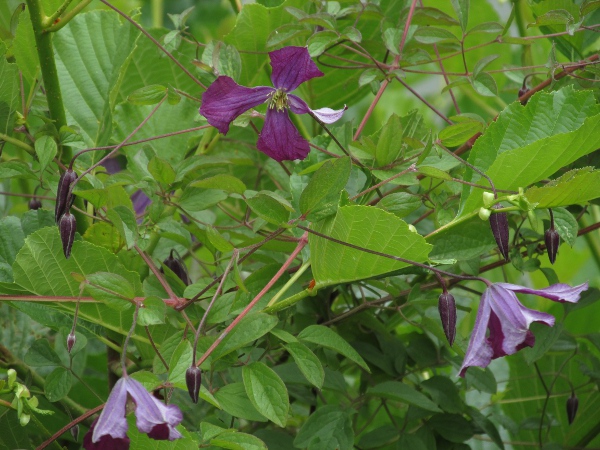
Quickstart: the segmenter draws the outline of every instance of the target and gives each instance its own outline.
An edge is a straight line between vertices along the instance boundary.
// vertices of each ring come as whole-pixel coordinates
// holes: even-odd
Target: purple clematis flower
[[[265,122],[257,144],[258,149],[277,161],[300,159],[305,159],[310,150],[308,142],[302,137],[289,118],[288,109],[297,114],[309,113],[325,123],[330,124],[341,118],[345,109],[339,110],[324,108],[313,110],[300,98],[290,93],[305,81],[325,75],[315,65],[305,47],[286,47],[269,53],[272,69],[271,79],[274,87],[262,86],[251,88],[238,85],[231,77],[220,76],[213,82],[202,96],[202,105],[199,113],[208,119],[209,124],[215,127],[223,134],[227,134],[231,122],[244,112],[267,101],[268,105]]]
[[[126,433],[128,428],[126,417],[126,406],[128,395],[132,398],[136,406],[135,414],[137,428],[151,438],[158,440],[174,440],[182,437],[181,433],[174,428],[182,421],[182,413],[176,405],[165,405],[153,396],[137,381],[129,377],[124,377],[117,381],[100,416],[94,423],[84,438],[84,449],[89,450],[129,450],[129,440]]]
[[[535,337],[529,329],[530,324],[534,322],[540,322],[550,326],[554,325],[555,319],[552,315],[527,308],[520,303],[514,292],[537,295],[554,301],[576,303],[580,298],[582,292],[588,289],[588,283],[573,287],[566,284],[555,284],[540,290],[504,283],[497,283],[489,286],[482,296],[474,327],[466,354],[459,375],[463,377],[467,369],[472,366],[487,367],[491,360],[506,355],[510,355],[527,346],[532,347],[535,342]],[[486,336],[488,328],[490,333]]]

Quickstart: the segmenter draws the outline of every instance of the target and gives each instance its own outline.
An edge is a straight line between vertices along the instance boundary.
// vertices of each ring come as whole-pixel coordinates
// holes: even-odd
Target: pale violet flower
[[[555,319],[552,315],[527,308],[521,304],[514,292],[534,294],[554,301],[576,303],[580,298],[582,292],[588,289],[588,283],[573,287],[566,284],[555,284],[543,289],[533,289],[517,285],[505,283],[496,283],[490,285],[483,294],[479,307],[474,327],[468,347],[459,375],[464,376],[468,367],[477,366],[484,368],[488,366],[492,359],[513,354],[525,347],[532,347],[535,342],[535,337],[528,327],[534,322],[540,322],[550,326],[554,325]]]
[[[84,438],[84,449],[89,450],[129,450],[130,441],[127,435],[128,426],[126,416],[126,406],[128,395],[135,404],[136,425],[139,431],[146,434],[151,438],[158,440],[174,440],[182,437],[181,433],[174,428],[182,421],[183,416],[179,408],[175,405],[166,405],[146,391],[142,384],[130,377],[127,376],[118,380],[110,394],[108,399],[99,417],[94,423]]]

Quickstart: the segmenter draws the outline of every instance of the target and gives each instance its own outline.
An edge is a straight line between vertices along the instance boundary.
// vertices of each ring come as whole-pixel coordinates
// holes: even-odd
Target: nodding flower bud
[[[30,210],[37,210],[42,207],[42,204],[40,200],[34,197],[29,202],[28,206]]]
[[[76,425],[70,428],[70,431],[72,436],[76,443],[77,441],[78,443],[79,430],[79,426],[77,423]]]
[[[570,426],[572,424],[575,418],[578,408],[578,399],[575,394],[576,393],[572,392],[571,397],[567,399],[566,407],[567,411],[567,415],[569,424]]]
[[[171,270],[174,274],[178,276],[186,286],[190,284],[190,280],[185,266],[179,255],[173,256],[176,252],[173,250],[171,250],[169,257],[163,261],[163,264]]]
[[[201,370],[193,365],[187,369],[185,377],[189,395],[194,403],[197,404],[201,385]]]
[[[67,259],[70,257],[72,245],[73,244],[76,228],[76,221],[75,216],[67,212],[60,218],[59,225],[60,235],[63,247],[64,254]]]
[[[76,336],[75,334],[71,332],[68,336],[67,339],[67,349],[68,353],[71,353],[73,347],[76,342]]]
[[[454,297],[449,292],[445,292],[440,295],[438,303],[438,308],[444,332],[450,345],[452,346],[455,339],[456,331],[456,323],[457,319],[456,310],[456,305]]]
[[[74,199],[74,195],[69,196],[69,190],[71,185],[77,178],[77,174],[72,169],[68,169],[60,177],[58,185],[55,212],[55,220],[57,224],[61,218],[70,208]]]
[[[509,259],[509,231],[508,218],[506,212],[501,212],[499,213],[495,213],[490,216],[490,225],[496,242],[501,253],[507,262]],[[496,205],[492,208],[497,209],[501,208],[501,205]]]
[[[558,248],[560,243],[560,237],[557,231],[552,227],[545,232],[545,242],[549,259],[552,265],[555,262]]]

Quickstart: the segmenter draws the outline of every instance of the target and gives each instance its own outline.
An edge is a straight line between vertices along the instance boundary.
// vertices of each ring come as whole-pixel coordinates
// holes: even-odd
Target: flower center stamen
[[[269,94],[268,107],[271,109],[277,109],[278,113],[288,108],[289,106],[287,94],[284,90],[278,89]]]

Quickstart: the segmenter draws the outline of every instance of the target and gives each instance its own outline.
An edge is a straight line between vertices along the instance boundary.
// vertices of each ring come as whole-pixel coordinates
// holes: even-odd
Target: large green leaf
[[[112,133],[112,112],[115,106],[120,83],[127,67],[140,32],[128,22],[121,23],[117,13],[110,11],[93,11],[88,13],[78,15],[53,38],[56,55],[56,63],[62,91],[64,105],[67,111],[69,123],[77,124],[86,143],[90,146],[106,145]]]
[[[183,98],[177,105],[171,105],[165,102],[145,125],[131,140],[140,140],[195,127],[194,119],[198,116],[198,104],[187,98]],[[155,152],[157,156],[173,165],[181,162],[186,154],[189,140],[197,136],[200,132],[181,134],[151,141],[146,143],[125,147],[125,153],[129,156],[133,156],[144,146],[148,146]],[[140,106],[129,103],[124,103],[117,106],[114,116],[115,122],[114,138],[118,141],[122,140],[134,130],[151,112],[155,105]]]
[[[535,204],[539,208],[549,208],[583,203],[596,198],[600,197],[600,171],[589,167],[570,171],[559,178],[541,187],[533,187],[526,191],[525,195],[530,202]]]
[[[591,91],[576,91],[570,86],[550,93],[541,92],[533,96],[524,108],[518,101],[505,109],[476,142],[469,157],[469,162],[487,174],[494,182],[496,188],[514,190],[520,187],[526,187],[551,175],[562,167],[595,150],[600,146],[600,135],[597,131],[600,126],[600,110]],[[461,204],[461,215],[467,214],[482,206],[481,190],[466,186],[463,189]],[[467,168],[465,180],[471,182],[487,183],[480,175]]]
[[[431,248],[420,235],[411,231],[406,223],[392,214],[377,208],[365,206],[346,206],[338,209],[337,215],[312,225],[314,230],[331,237],[357,246],[418,262],[425,261]],[[311,252],[312,269],[317,288],[330,285],[364,279],[396,270],[407,266],[408,264],[347,247],[318,236],[310,235],[309,240]]]
[[[297,448],[315,450],[349,450],[354,448],[354,434],[350,414],[338,406],[332,405],[327,405],[318,408],[308,419],[304,424],[298,433],[294,441],[294,446]]]
[[[289,400],[287,390],[285,385],[279,376],[271,369],[262,362],[254,362],[242,368],[244,386],[251,402],[260,413],[281,427],[285,427],[287,420],[289,405]]]
[[[14,285],[0,285],[0,293],[12,294],[11,286],[39,296],[60,296],[77,297],[79,293],[79,283],[72,277],[72,273],[88,275],[98,272],[117,273],[133,285],[137,296],[141,294],[141,285],[138,274],[125,269],[116,256],[105,249],[84,241],[76,241],[73,245],[71,256],[68,260],[64,258],[60,236],[56,227],[46,227],[28,236],[13,265]],[[122,334],[126,334],[131,324],[131,313],[122,313],[112,310],[104,304],[93,303],[82,303],[79,314],[81,318],[100,325]],[[73,311],[75,303],[69,302],[58,302],[52,305],[61,310]]]
[[[437,412],[441,411],[436,404],[427,397],[410,386],[400,382],[394,381],[386,381],[368,389],[368,394],[414,405],[429,411]]]

